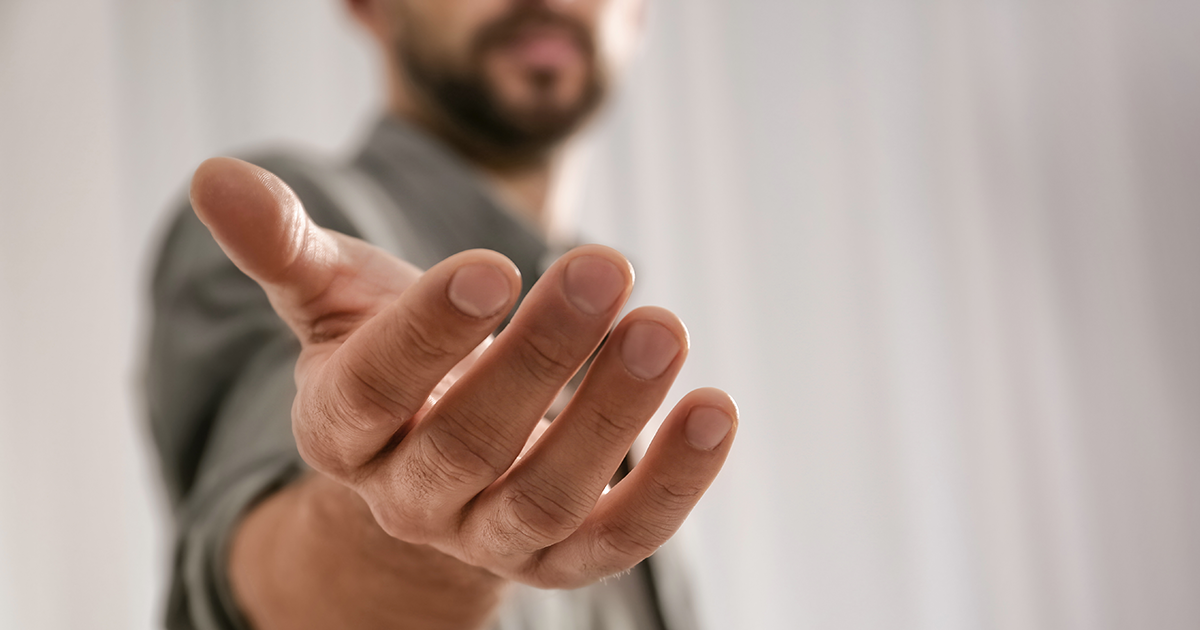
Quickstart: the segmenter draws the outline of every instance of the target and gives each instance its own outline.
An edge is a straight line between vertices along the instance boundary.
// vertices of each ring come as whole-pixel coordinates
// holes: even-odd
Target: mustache
[[[587,59],[594,59],[595,51],[595,44],[591,30],[577,19],[551,10],[540,3],[531,5],[525,4],[490,22],[480,29],[474,40],[472,47],[472,55],[477,59],[481,58],[488,50],[509,44],[530,31],[542,29],[552,29],[565,32],[580,49]]]

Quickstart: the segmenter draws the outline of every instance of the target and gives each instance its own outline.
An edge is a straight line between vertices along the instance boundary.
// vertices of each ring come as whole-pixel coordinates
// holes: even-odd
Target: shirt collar
[[[546,240],[531,223],[506,206],[491,189],[481,173],[439,140],[413,125],[391,116],[385,116],[376,125],[356,161],[357,165],[375,178],[391,196],[422,239],[428,241],[430,252],[439,260],[467,249],[482,248],[498,251],[512,260],[522,272],[524,290],[528,290],[541,271],[549,250]],[[413,261],[429,266],[438,261]]]

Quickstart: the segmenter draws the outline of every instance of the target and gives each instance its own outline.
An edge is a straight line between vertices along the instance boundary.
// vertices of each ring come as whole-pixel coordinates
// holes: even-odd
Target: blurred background
[[[574,189],[581,232],[625,251],[639,268],[636,301],[674,308],[690,326],[694,349],[673,398],[698,385],[722,385],[742,404],[742,429],[728,467],[681,534],[693,549],[700,606],[710,629],[1200,629],[1200,2],[1174,0],[656,0],[642,58],[617,102],[580,149],[586,168]],[[0,629],[158,628],[170,535],[137,389],[149,259],[167,207],[203,157],[283,142],[349,155],[380,108],[379,67],[336,0],[3,0],[0,4]]]

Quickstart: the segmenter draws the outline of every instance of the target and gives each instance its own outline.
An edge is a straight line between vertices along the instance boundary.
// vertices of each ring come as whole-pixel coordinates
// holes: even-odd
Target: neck
[[[492,169],[482,164],[476,164],[485,174],[505,203],[541,229],[543,233],[550,231],[553,215],[551,200],[551,191],[556,182],[557,169],[551,160],[533,167],[516,170],[506,170]]]

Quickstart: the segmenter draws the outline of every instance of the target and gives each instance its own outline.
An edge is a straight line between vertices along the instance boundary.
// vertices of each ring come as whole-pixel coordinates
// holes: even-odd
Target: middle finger
[[[464,524],[464,534],[486,541],[498,556],[522,556],[565,539],[584,521],[640,431],[664,400],[687,355],[687,332],[678,318],[664,308],[646,307],[632,311],[612,333],[571,402],[528,453],[500,481],[485,490],[472,505]]]
[[[565,385],[603,340],[632,289],[633,273],[626,259],[614,250],[600,246],[585,246],[568,253],[549,269],[531,291],[513,319],[473,368],[448,391],[401,445],[391,481],[406,498],[419,519],[432,526],[454,513],[511,467],[530,434]]]

